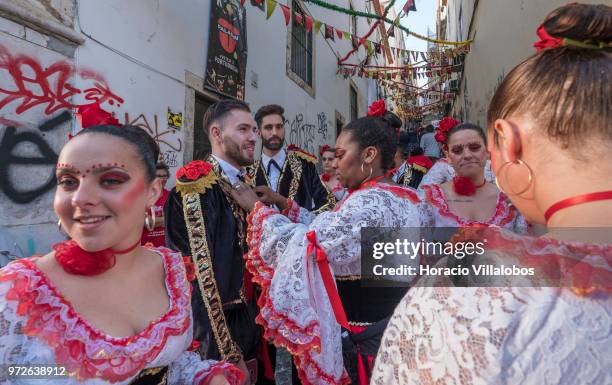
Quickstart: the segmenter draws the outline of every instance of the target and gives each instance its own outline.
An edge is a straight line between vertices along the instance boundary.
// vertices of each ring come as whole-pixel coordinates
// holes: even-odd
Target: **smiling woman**
[[[192,321],[188,270],[181,255],[163,247],[153,248],[140,246],[143,223],[162,191],[161,181],[156,176],[155,161],[160,153],[157,145],[144,130],[131,126],[95,126],[82,131],[65,145],[60,154],[57,166],[57,188],[53,205],[61,226],[72,240],[54,245],[51,253],[17,261],[0,270],[0,296],[3,300],[0,309],[0,356],[2,365],[51,364],[65,368],[69,383],[113,383],[128,384],[151,380],[151,376],[162,383],[239,384],[243,374],[232,365],[211,361],[201,361],[197,354],[187,351],[192,342]]]

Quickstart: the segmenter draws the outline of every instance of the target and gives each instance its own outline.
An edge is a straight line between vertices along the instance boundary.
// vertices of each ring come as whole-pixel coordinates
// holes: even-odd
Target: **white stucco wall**
[[[148,130],[158,142],[171,167],[171,174],[189,158],[193,144],[193,118],[194,89],[200,92],[206,64],[210,10],[210,1],[192,0],[129,0],[82,1],[54,0],[42,11],[55,14],[54,21],[74,30],[71,42],[44,29],[27,28],[17,20],[0,19],[0,44],[10,54],[0,58],[0,88],[14,90],[17,81],[7,68],[7,63],[17,64],[17,58],[25,58],[38,66],[35,70],[21,66],[25,75],[43,74],[41,82],[28,82],[26,88],[36,94],[50,97],[48,101],[18,111],[23,98],[8,103],[0,109],[0,140],[6,139],[7,126],[16,126],[13,136],[24,132],[39,139],[50,148],[46,156],[30,140],[13,147],[7,140],[4,144],[15,157],[44,158],[48,164],[11,164],[0,184],[22,191],[32,190],[43,184],[53,171],[53,157],[57,156],[69,133],[80,128],[74,119],[53,125],[51,130],[42,132],[38,126],[61,114],[73,114],[75,106],[92,102],[84,98],[92,88],[107,96],[100,106],[115,115],[121,122],[139,125]],[[314,36],[314,95],[308,93],[287,76],[287,47],[289,34],[279,7],[268,21],[265,14],[246,0],[248,55],[246,77],[246,100],[254,111],[264,104],[277,103],[286,107],[287,139],[315,153],[322,144],[333,144],[336,136],[336,116],[341,116],[346,124],[350,116],[349,85],[352,81],[358,89],[359,115],[366,114],[368,100],[373,98],[374,81],[357,78],[344,79],[336,75],[337,59],[333,51],[343,57],[351,48],[351,43],[345,40],[325,41],[322,35]],[[12,194],[0,190],[0,240],[5,235],[27,255],[47,252],[52,244],[61,238],[56,228],[57,219],[52,209],[53,187],[49,187],[30,201],[22,202]],[[306,12],[322,22],[349,31],[350,17],[306,3]],[[70,75],[64,84],[79,91],[63,99],[55,88],[60,83],[56,75],[44,73],[52,65],[60,66]],[[183,114],[183,126],[178,129],[168,127],[167,111]],[[363,35],[370,27],[364,18],[358,18],[358,34]],[[348,63],[358,63],[366,56],[361,48]],[[356,9],[365,9],[365,0],[351,0]],[[337,4],[348,8],[349,0],[336,0]],[[40,84],[47,84],[53,92],[42,92]],[[31,1],[19,0],[24,7],[31,7]],[[257,88],[252,85],[252,75],[257,75]],[[0,92],[0,101],[9,94]]]

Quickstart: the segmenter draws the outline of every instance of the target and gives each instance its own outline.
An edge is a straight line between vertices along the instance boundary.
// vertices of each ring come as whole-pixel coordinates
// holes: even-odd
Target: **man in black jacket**
[[[196,160],[177,171],[177,185],[172,191],[165,206],[166,238],[167,246],[191,257],[196,272],[193,284],[192,302],[194,325],[194,340],[199,342],[199,353],[204,358],[223,360],[238,365],[248,377],[249,370],[253,376],[257,366],[255,358],[261,334],[260,328],[255,324],[256,306],[249,279],[245,279],[243,256],[247,250],[246,239],[246,214],[231,196],[231,187],[244,180],[246,173],[245,167],[252,164],[257,136],[257,126],[246,103],[233,100],[223,100],[210,106],[204,116],[204,128],[211,142],[212,153],[205,161]]]
[[[275,192],[294,201],[302,207],[310,211],[320,212],[332,209],[336,203],[336,199],[321,180],[316,169],[317,157],[293,145],[288,146],[286,151],[283,147],[285,140],[285,126],[284,109],[278,105],[267,105],[260,108],[255,115],[255,120],[259,128],[263,148],[261,159],[256,161],[252,170],[254,186],[267,186]]]

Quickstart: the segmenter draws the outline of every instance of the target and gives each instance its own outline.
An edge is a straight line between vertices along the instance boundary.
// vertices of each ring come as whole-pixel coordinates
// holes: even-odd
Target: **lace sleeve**
[[[188,384],[199,385],[207,385],[214,376],[220,374],[224,376],[230,385],[240,385],[244,376],[242,372],[235,366],[224,362],[209,360],[201,360],[197,353],[185,351],[170,365],[168,379],[168,385],[184,385]]]
[[[517,215],[514,221],[513,231],[518,234],[526,235],[528,234],[532,234],[532,229],[530,225],[522,215],[517,211]]]
[[[420,186],[435,184],[441,184],[453,178],[454,174],[454,170],[452,168],[447,162],[443,160],[438,160],[433,166],[424,176],[421,181],[419,188],[420,190]]]
[[[299,375],[303,384],[340,384],[347,380],[341,353],[340,328],[336,321],[314,257],[308,254],[308,232],[316,235],[317,244],[323,249],[335,274],[358,274],[360,270],[360,236],[362,227],[386,227],[419,226],[416,206],[409,199],[399,199],[389,192],[377,188],[353,194],[338,211],[320,213],[309,226],[290,222],[288,218],[259,205],[250,216],[249,231],[249,249],[247,265],[263,286],[262,295],[259,300],[260,307],[260,322],[264,325],[266,337],[277,345],[287,348],[294,356]],[[274,265],[269,264],[271,258],[265,254],[273,254]]]
[[[435,227],[435,216],[432,208],[427,201],[423,200],[418,204],[418,209],[420,221],[420,227]]]

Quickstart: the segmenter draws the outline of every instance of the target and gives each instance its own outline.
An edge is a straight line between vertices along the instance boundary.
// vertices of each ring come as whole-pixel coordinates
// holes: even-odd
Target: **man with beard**
[[[193,285],[192,303],[194,323],[194,347],[203,358],[222,360],[238,365],[245,374],[247,381],[257,367],[256,350],[261,334],[255,323],[256,307],[249,279],[245,279],[243,257],[247,250],[245,213],[229,194],[234,185],[245,180],[245,167],[253,163],[255,145],[257,137],[257,126],[246,103],[234,100],[224,100],[211,105],[204,115],[203,126],[211,144],[212,153],[205,161],[196,160],[177,171],[177,184],[170,194],[165,210],[167,246],[191,257],[195,270]]]
[[[285,150],[283,148],[285,138],[284,109],[278,105],[267,105],[260,108],[255,115],[255,120],[259,128],[263,146],[261,160],[256,161],[252,171],[255,186],[258,193],[263,194],[269,193],[265,186],[277,193],[296,202],[300,206],[310,211],[319,212],[332,209],[336,205],[336,200],[333,194],[320,179],[316,169],[316,157],[292,145]]]

